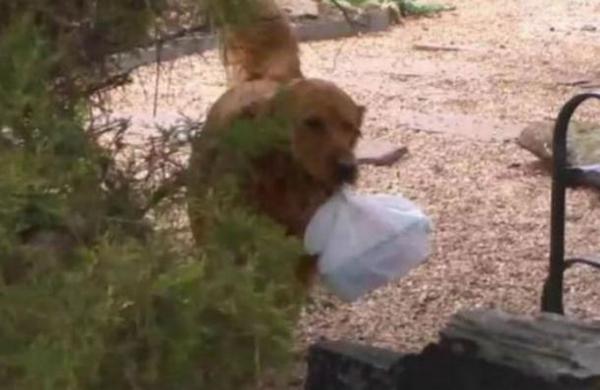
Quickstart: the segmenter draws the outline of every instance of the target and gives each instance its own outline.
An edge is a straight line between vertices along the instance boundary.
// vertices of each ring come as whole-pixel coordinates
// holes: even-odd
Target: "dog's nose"
[[[352,183],[356,180],[357,176],[357,165],[355,161],[339,161],[337,165],[337,173],[338,179],[342,182]]]

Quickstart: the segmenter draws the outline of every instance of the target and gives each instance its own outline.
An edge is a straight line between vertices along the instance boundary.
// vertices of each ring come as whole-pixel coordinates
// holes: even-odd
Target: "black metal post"
[[[553,161],[551,211],[551,231],[550,254],[549,273],[544,285],[541,306],[542,311],[563,314],[563,279],[565,267],[565,213],[566,189],[572,183],[567,160],[567,131],[570,120],[578,106],[590,97],[600,99],[600,93],[594,93],[590,92],[577,95],[570,99],[561,109],[555,125],[553,139]]]

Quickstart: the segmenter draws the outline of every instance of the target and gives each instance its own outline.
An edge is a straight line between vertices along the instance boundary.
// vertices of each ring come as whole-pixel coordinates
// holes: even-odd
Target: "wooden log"
[[[394,367],[403,356],[398,353],[369,346],[339,341],[326,341],[313,345],[309,351],[308,363],[309,369],[304,390],[388,390],[395,389],[395,376],[392,371]]]
[[[496,310],[478,310],[456,314],[441,332],[441,344],[458,356],[464,355],[502,366],[508,367],[531,376],[538,377],[558,385],[570,384],[574,388],[600,389],[600,323],[587,323],[550,313],[545,313],[532,317],[512,315]]]
[[[456,314],[442,331],[440,342],[428,345],[422,352],[415,354],[404,354],[346,342],[322,342],[310,348],[308,362],[308,374],[305,390],[519,390],[600,390],[600,323],[586,323],[554,314],[543,314],[533,317],[513,315],[494,310],[476,310]]]

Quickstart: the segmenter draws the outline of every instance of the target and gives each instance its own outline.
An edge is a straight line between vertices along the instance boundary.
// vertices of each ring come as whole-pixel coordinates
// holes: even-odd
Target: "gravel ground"
[[[410,123],[407,112],[467,115],[474,118],[501,120],[507,128],[555,116],[561,104],[577,90],[560,83],[600,73],[600,4],[594,0],[547,1],[543,0],[453,0],[456,10],[434,18],[411,20],[384,33],[335,41],[302,44],[303,66],[307,75],[332,79],[369,107],[364,132],[367,139],[381,138],[409,147],[409,156],[391,168],[366,168],[358,185],[362,191],[401,193],[420,204],[435,222],[434,254],[425,265],[413,271],[409,276],[352,304],[343,304],[321,291],[316,291],[314,303],[308,307],[298,326],[298,340],[302,346],[320,337],[352,339],[406,351],[418,350],[437,337],[437,333],[451,314],[462,308],[495,307],[519,313],[537,312],[548,258],[550,179],[537,167],[532,156],[518,148],[512,141],[486,137],[486,129],[471,126],[460,134],[426,132]],[[158,116],[177,113],[201,119],[209,106],[224,90],[222,70],[215,53],[178,59],[163,69],[157,108]],[[579,190],[569,195],[568,249],[578,253],[600,252],[600,204],[597,194]],[[600,318],[600,273],[586,268],[576,268],[567,272],[567,313],[584,318]],[[139,71],[134,84],[114,94],[115,111],[143,117],[152,114],[155,69],[151,67]],[[416,50],[415,44],[453,47],[459,50]],[[594,111],[585,110],[584,115],[600,118],[597,104]]]

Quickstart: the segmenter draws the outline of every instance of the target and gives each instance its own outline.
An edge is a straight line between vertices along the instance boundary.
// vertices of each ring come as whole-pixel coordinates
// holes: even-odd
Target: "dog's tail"
[[[225,23],[220,27],[221,37],[221,54],[226,73],[229,86],[235,85],[241,82],[262,79],[266,79],[281,82],[303,77],[300,65],[298,41],[284,12],[277,5],[274,0],[250,0],[252,9],[248,18],[240,23]]]

